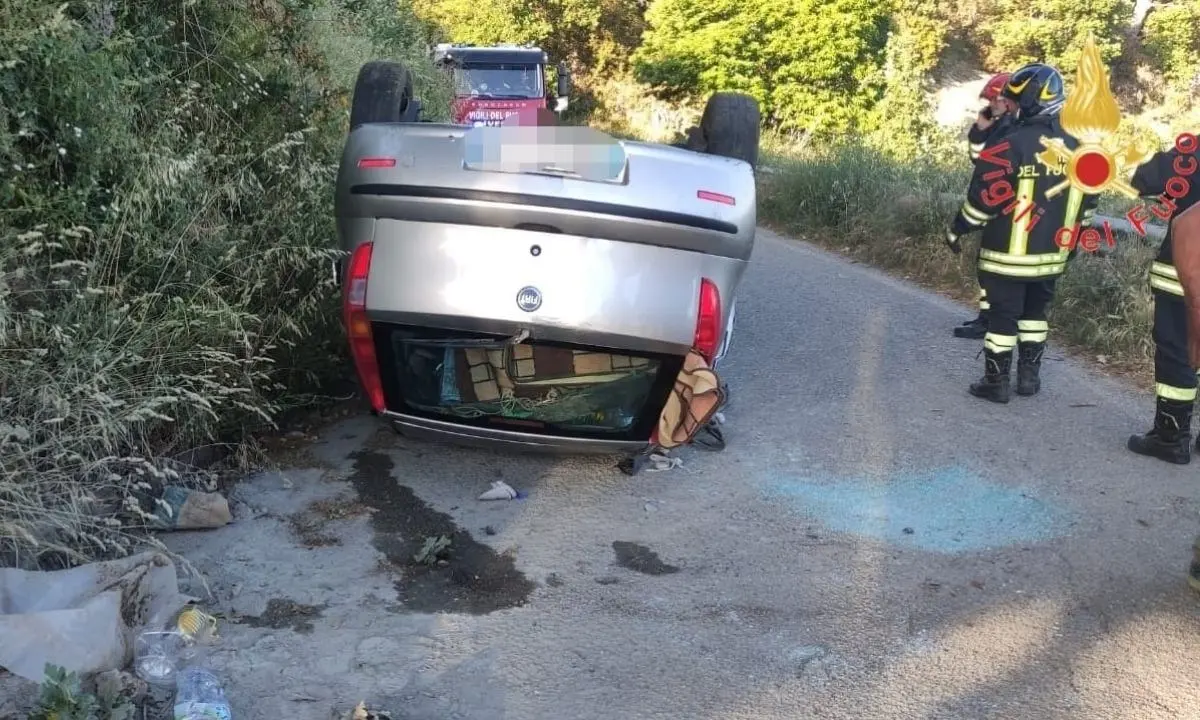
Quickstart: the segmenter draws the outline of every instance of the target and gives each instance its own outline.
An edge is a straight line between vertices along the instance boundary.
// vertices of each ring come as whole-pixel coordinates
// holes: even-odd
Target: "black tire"
[[[757,166],[759,147],[761,118],[758,103],[753,97],[739,93],[723,92],[715,94],[709,98],[701,120],[701,128],[707,153],[743,160],[753,167]]]
[[[413,83],[411,73],[403,64],[389,61],[372,61],[363,65],[358,74],[352,99],[350,125],[351,130],[368,123],[400,122],[406,114],[413,95]]]

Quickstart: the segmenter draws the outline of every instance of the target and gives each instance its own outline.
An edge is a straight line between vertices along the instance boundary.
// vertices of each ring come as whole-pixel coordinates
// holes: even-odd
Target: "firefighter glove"
[[[960,254],[962,250],[959,237],[952,230],[947,230],[946,238],[945,241],[948,248],[956,255]]]

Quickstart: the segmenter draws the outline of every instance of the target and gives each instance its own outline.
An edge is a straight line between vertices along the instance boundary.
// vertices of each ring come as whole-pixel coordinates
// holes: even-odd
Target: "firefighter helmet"
[[[980,95],[981,98],[990,101],[999,97],[1005,85],[1011,77],[1011,73],[998,73],[990,78],[985,85]]]
[[[1065,91],[1063,79],[1058,70],[1049,65],[1041,63],[1031,63],[1015,71],[1004,87],[1003,95],[1017,105],[1020,117],[1030,117],[1059,112],[1065,101]]]

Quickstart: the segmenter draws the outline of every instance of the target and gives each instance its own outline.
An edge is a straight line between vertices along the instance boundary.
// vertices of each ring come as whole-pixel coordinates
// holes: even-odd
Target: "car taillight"
[[[378,413],[385,410],[383,392],[370,322],[366,313],[366,292],[373,247],[373,243],[368,242],[357,245],[349,261],[344,294],[344,321],[357,374],[373,409]]]
[[[697,190],[697,198],[700,199],[710,201],[732,206],[736,206],[736,200],[734,197],[724,194],[706,190]]]
[[[361,169],[374,169],[393,168],[396,164],[396,159],[391,157],[365,157],[358,160],[357,166]]]
[[[712,281],[706,278],[702,278],[700,288],[699,305],[693,346],[711,363],[719,347],[721,336],[720,320],[721,312],[721,303],[718,288]]]

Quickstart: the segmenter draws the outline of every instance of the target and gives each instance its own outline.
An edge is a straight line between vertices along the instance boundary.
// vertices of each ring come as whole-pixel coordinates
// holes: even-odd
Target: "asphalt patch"
[[[678,567],[664,563],[655,552],[645,546],[625,541],[614,541],[612,545],[618,565],[643,574],[657,576],[679,572]]]
[[[298,633],[307,634],[313,630],[311,619],[320,617],[323,607],[302,604],[289,600],[276,598],[268,601],[267,606],[263,613],[258,616],[243,616],[236,619],[235,623],[257,628],[290,629]]]
[[[524,605],[536,586],[515,568],[514,558],[478,542],[447,515],[431,508],[409,488],[399,484],[392,475],[394,464],[386,454],[362,450],[348,456],[354,463],[354,472],[350,479],[357,491],[361,503],[374,509],[371,519],[374,547],[386,556],[392,568],[403,568],[403,577],[395,583],[401,611],[421,613],[454,612],[480,615]],[[447,560],[445,564],[426,565],[413,559],[427,539],[448,536],[452,544],[439,556]]]

